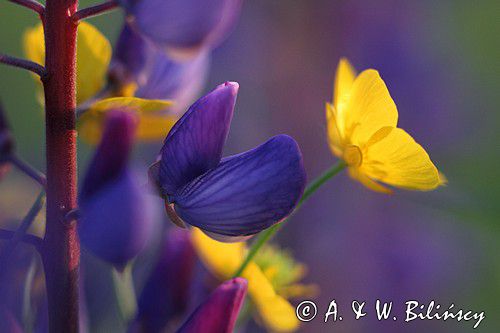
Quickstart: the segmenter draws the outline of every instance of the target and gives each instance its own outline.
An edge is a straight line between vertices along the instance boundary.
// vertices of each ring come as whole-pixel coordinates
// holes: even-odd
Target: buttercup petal
[[[195,311],[187,320],[178,331],[180,333],[196,333],[200,332],[215,333],[232,333],[247,291],[247,281],[242,278],[235,278],[221,284],[209,297],[205,302],[198,307]]]
[[[306,179],[301,153],[297,144],[291,137],[284,135],[278,135],[256,148],[241,154],[224,159],[218,167],[195,179],[172,197],[177,214],[187,223],[199,227],[205,231],[228,236],[243,236],[255,234],[277,223],[290,214],[302,195]]]
[[[425,191],[434,189],[442,184],[442,180],[437,169],[432,162],[427,153],[410,135],[400,128],[384,127],[374,134],[367,144],[366,149],[363,154],[363,162],[360,168],[360,172],[375,180],[383,182],[393,186],[408,189]]]
[[[123,112],[132,112],[137,116],[138,120],[137,139],[142,140],[158,140],[165,136],[166,132],[171,128],[176,121],[177,117],[169,113],[165,113],[173,103],[165,100],[151,100],[134,97],[114,97],[98,101],[91,105],[89,109],[83,114],[79,120],[79,132],[82,138],[87,142],[93,144],[99,142],[102,134],[104,121],[106,114],[111,110],[120,110]]]
[[[77,67],[77,104],[80,104],[92,97],[103,88],[106,80],[106,75],[111,57],[111,45],[104,35],[92,25],[86,22],[80,22],[78,32]],[[26,31],[24,37],[24,50],[27,57],[31,60],[41,64],[45,64],[45,54],[44,35],[42,23]]]
[[[355,80],[352,86],[347,102],[341,107],[346,109],[342,111],[344,124],[339,124],[339,129],[342,137],[347,139],[352,144],[360,146],[364,145],[373,134],[381,128],[385,126],[397,127],[398,114],[396,106],[390,95],[384,82],[381,78],[377,71],[370,69],[362,72]]]
[[[172,195],[180,188],[190,181],[212,168],[216,167],[221,160],[223,147],[227,137],[232,118],[238,90],[238,83],[228,82],[219,86],[212,92],[195,102],[178,122],[174,126],[169,133],[163,145],[159,177],[160,183],[165,193]]]
[[[327,127],[328,143],[331,150],[336,156],[341,158],[343,154],[342,149],[343,151],[343,142],[338,125],[336,114],[336,111],[333,105],[329,103],[326,103],[326,117]]]
[[[350,63],[346,58],[341,58],[337,67],[334,84],[333,101],[334,110],[336,111],[337,123],[344,125],[345,117],[344,113],[345,111],[345,104],[348,100],[351,90],[353,84],[356,77],[356,72]]]

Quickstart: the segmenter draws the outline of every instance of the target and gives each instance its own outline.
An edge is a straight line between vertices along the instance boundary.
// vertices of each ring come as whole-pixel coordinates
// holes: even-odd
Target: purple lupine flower
[[[6,119],[2,105],[0,103],[0,180],[7,171],[8,171],[9,167],[8,161],[11,154],[13,150],[14,144],[10,129]]]
[[[279,222],[291,213],[300,198],[304,188],[306,177],[300,150],[295,140],[286,135],[275,136],[263,144],[249,151],[222,159],[222,152],[232,119],[238,88],[238,83],[227,82],[194,103],[168,134],[161,151],[161,159],[151,167],[150,173],[159,190],[166,199],[166,209],[173,222],[180,225],[184,223],[198,227],[213,238],[223,241],[237,241],[251,236]]]
[[[152,221],[144,191],[133,173],[126,168],[132,146],[135,123],[135,116],[128,112],[114,111],[109,113],[101,142],[88,169],[82,188],[80,199],[82,218],[79,224],[79,233],[82,244],[98,257],[114,265],[118,268],[122,268],[126,262],[138,254],[145,244],[152,228]]]
[[[212,293],[206,301],[197,308],[178,331],[178,333],[193,333],[197,332],[216,333],[228,333],[233,332],[233,329],[247,291],[247,281],[242,278],[234,278],[223,283]]]
[[[137,88],[134,96],[149,99],[168,99],[176,102],[170,110],[176,112],[183,110],[191,103],[201,90],[206,80],[209,67],[209,55],[206,51],[190,59],[173,59],[151,42],[146,40],[132,29],[126,23],[116,45],[110,72],[111,83],[119,87],[129,84],[134,84]]]
[[[214,0],[210,1],[200,0],[119,0],[131,18],[132,23],[137,30],[157,44],[164,48],[172,54],[179,56],[191,55],[207,49],[211,49],[224,40],[234,26],[239,16],[242,0]]]
[[[155,265],[152,273],[148,279],[138,301],[138,313],[135,324],[136,328],[140,331],[149,332],[162,332],[168,323],[173,321],[185,312],[188,306],[190,291],[190,287],[196,261],[196,256],[194,248],[190,240],[190,236],[189,232],[179,229],[172,229],[165,232],[163,243],[158,260]]]

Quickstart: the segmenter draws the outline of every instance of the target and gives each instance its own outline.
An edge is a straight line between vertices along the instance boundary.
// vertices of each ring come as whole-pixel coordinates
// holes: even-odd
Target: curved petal
[[[145,0],[141,1],[121,0],[134,19],[133,21],[138,30],[159,45],[166,48],[172,55],[189,56],[204,48],[213,48],[225,38],[232,29],[239,16],[242,0],[214,0],[210,1],[198,0]]]
[[[145,246],[151,234],[153,223],[150,204],[140,185],[133,175],[125,171],[119,178],[107,184],[87,200],[81,202],[82,218],[78,226],[79,235],[83,245],[98,257],[114,265],[118,268],[123,268],[129,260],[136,256]]]
[[[390,95],[388,90],[384,82],[377,71],[370,69],[362,72],[355,80],[353,84],[347,101],[343,107],[342,115],[344,124],[338,124],[342,137],[348,140],[351,144],[363,146],[374,133],[384,126],[397,127],[398,114],[396,106]]]
[[[247,152],[224,159],[218,167],[197,178],[191,182],[171,198],[177,213],[186,223],[196,226],[211,233],[235,237],[255,234],[277,223],[290,214],[302,195],[306,179],[301,153],[297,144],[291,137],[284,135],[278,135],[256,148]]]
[[[432,162],[427,153],[410,135],[400,128],[385,127],[378,131],[369,141],[363,155],[363,161],[359,169],[363,173],[372,179],[380,181],[396,187],[407,189],[420,190],[432,190],[442,184],[442,180],[437,169]]]
[[[247,281],[242,278],[235,278],[222,283],[209,297],[209,298],[196,309],[177,332],[180,333],[193,333],[203,332],[232,333],[247,291]]]
[[[326,103],[326,117],[327,127],[328,143],[331,150],[337,157],[342,158],[343,152],[343,141],[340,132],[336,115],[336,111],[333,105],[329,103]]]
[[[162,148],[159,178],[162,187],[165,193],[172,195],[180,188],[193,179],[218,165],[222,156],[222,152],[228,133],[233,114],[238,88],[238,83],[228,82],[219,86],[212,92],[195,102],[178,122],[173,127],[166,138]]]
[[[351,90],[353,84],[356,77],[356,73],[355,70],[350,63],[346,58],[341,58],[338,65],[335,77],[333,99],[333,104],[335,112],[335,116],[337,123],[341,126],[340,133],[344,133],[345,115],[345,104],[348,100]]]
[[[77,67],[77,103],[80,104],[92,97],[104,87],[107,72],[111,57],[111,45],[104,35],[92,25],[86,22],[80,22],[78,32]],[[24,37],[24,51],[27,57],[31,60],[41,64],[45,64],[45,49],[43,28],[42,23],[26,31]]]

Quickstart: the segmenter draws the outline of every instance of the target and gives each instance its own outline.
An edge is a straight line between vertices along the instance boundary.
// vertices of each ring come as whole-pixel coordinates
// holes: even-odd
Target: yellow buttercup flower
[[[304,273],[304,266],[294,264],[288,254],[281,254],[274,248],[264,248],[254,262],[250,262],[241,275],[248,280],[248,292],[250,300],[257,311],[259,321],[271,332],[292,332],[299,328],[299,322],[296,317],[294,308],[285,297],[294,297],[309,296],[317,291],[314,286],[304,286],[297,283]],[[222,243],[214,240],[205,235],[201,230],[194,228],[192,232],[192,241],[200,258],[209,271],[222,281],[231,278],[243,262],[247,250],[244,243]]]
[[[327,125],[329,144],[333,153],[344,161],[348,167],[350,176],[372,190],[389,194],[392,191],[381,183],[404,189],[425,191],[434,189],[445,183],[445,178],[438,171],[426,152],[406,131],[397,127],[398,113],[396,106],[384,82],[376,70],[370,69],[364,71],[357,75],[354,69],[346,59],[341,59],[338,66],[334,85],[333,103],[327,103],[326,108]]]
[[[120,96],[114,96],[95,101],[91,100],[98,94],[104,90],[106,84],[108,68],[111,60],[112,49],[108,40],[97,28],[86,22],[80,22],[78,32],[77,65],[77,80],[76,84],[77,96],[77,102],[79,106],[85,105],[85,111],[78,122],[80,135],[86,142],[94,144],[99,142],[104,125],[105,113],[110,110],[115,109],[127,110],[138,114],[138,127],[136,133],[136,138],[145,141],[159,140],[163,139],[176,121],[177,117],[168,113],[168,108],[172,105],[172,101],[160,100],[151,100],[134,97],[135,86],[131,85],[119,92]],[[40,64],[44,64],[45,51],[43,25],[39,24],[27,30],[24,36],[24,48],[27,58]],[[37,91],[41,101],[43,101],[43,91],[40,84]],[[38,77],[34,78],[39,82]]]

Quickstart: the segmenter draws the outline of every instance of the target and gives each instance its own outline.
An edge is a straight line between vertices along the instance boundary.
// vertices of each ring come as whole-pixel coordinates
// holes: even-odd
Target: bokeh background
[[[319,284],[321,291],[316,303],[323,312],[331,299],[337,299],[341,310],[348,311],[352,300],[367,300],[369,310],[376,299],[395,301],[395,310],[403,311],[405,300],[436,301],[446,308],[451,302],[460,308],[486,312],[486,317],[477,332],[500,332],[500,204],[500,141],[499,130],[500,26],[498,1],[443,0],[439,1],[358,0],[346,1],[320,0],[250,0],[245,3],[240,22],[231,37],[213,53],[207,90],[226,80],[238,81],[241,87],[226,154],[243,151],[278,133],[287,133],[296,138],[302,149],[309,178],[313,178],[335,162],[325,140],[324,103],[331,99],[333,75],[339,58],[346,55],[358,70],[372,67],[380,71],[399,109],[400,125],[428,150],[434,161],[449,180],[448,186],[431,193],[411,193],[400,191],[391,196],[372,193],[342,174],[318,192],[289,223],[277,240],[309,267],[306,281]],[[43,113],[34,98],[34,83],[26,72],[0,66],[0,96],[9,115],[21,157],[44,170]],[[447,321],[379,322],[371,318],[355,321],[346,313],[344,322],[324,324],[320,317],[302,326],[302,332],[471,332],[472,323]],[[107,332],[117,327],[117,314],[106,298],[113,299],[111,292],[96,282],[107,281],[93,271],[109,269],[92,259],[84,258],[90,272],[86,279],[91,332]],[[0,184],[0,219],[20,218],[32,203],[37,193],[36,187],[19,173],[12,172]],[[0,52],[21,56],[21,36],[24,29],[37,21],[32,13],[5,2],[0,2]],[[90,20],[112,41],[116,39],[123,17],[120,12]],[[161,143],[137,146],[137,165],[148,165],[159,147]],[[83,172],[92,148],[81,143],[79,158]]]

